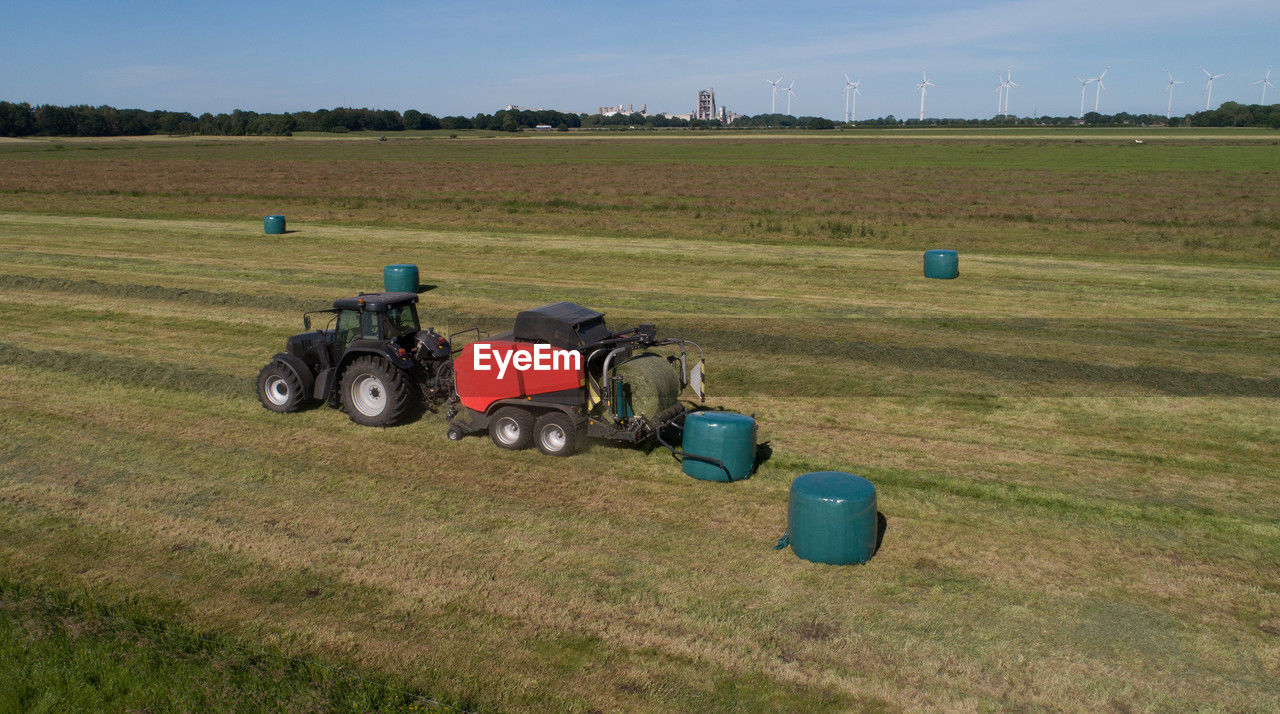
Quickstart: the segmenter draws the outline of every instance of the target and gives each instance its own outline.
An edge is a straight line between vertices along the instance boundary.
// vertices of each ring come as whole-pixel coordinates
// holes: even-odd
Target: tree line
[[[1191,126],[1266,126],[1280,130],[1280,104],[1264,105],[1253,104],[1245,105],[1234,102],[1224,102],[1219,108],[1191,115],[1188,119]]]
[[[297,131],[341,133],[355,131],[392,132],[409,129],[428,130],[436,129],[453,130],[476,129],[516,132],[543,126],[562,131],[579,128],[608,130],[674,128],[717,129],[747,129],[758,128],[828,130],[846,125],[825,118],[776,114],[737,117],[727,128],[718,120],[689,120],[636,113],[607,116],[543,110],[503,109],[490,114],[439,117],[414,109],[403,111],[344,107],[285,113],[260,113],[238,109],[228,113],[194,115],[190,113],[160,110],[120,109],[112,107],[36,105],[0,101],[0,136],[121,136],[154,134],[248,136],[288,136]],[[856,121],[859,128],[930,126],[967,127],[1031,126],[1101,126],[1182,125],[1216,127],[1280,127],[1280,104],[1262,106],[1226,102],[1216,109],[1167,120],[1162,115],[1118,113],[1109,116],[1090,111],[1082,120],[1072,117],[996,117],[989,119],[901,119],[891,116]]]
[[[473,117],[455,116],[438,117],[415,109],[403,111],[344,107],[284,113],[260,113],[238,109],[228,113],[194,115],[190,113],[160,110],[120,109],[109,106],[73,106],[37,105],[0,101],[0,136],[123,136],[151,134],[245,136],[288,136],[297,131],[342,133],[354,131],[392,132],[410,129],[484,129],[514,131],[544,125],[562,129],[576,128],[582,125],[582,115],[548,110],[501,110],[492,114],[479,113]]]
[[[315,111],[276,114],[237,110],[227,113],[194,115],[190,113],[160,110],[120,109],[108,106],[78,106],[32,105],[0,101],[0,136],[121,136],[155,134],[254,135],[289,135],[295,131],[315,131],[336,132],[366,130],[392,131],[405,129],[407,120],[420,124],[427,115],[411,110],[402,114],[398,111],[348,108],[324,109]]]

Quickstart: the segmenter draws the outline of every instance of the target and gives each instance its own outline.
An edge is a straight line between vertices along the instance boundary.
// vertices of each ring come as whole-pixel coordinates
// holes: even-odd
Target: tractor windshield
[[[414,305],[410,304],[391,308],[387,310],[388,332],[388,337],[393,338],[415,332],[420,328]]]

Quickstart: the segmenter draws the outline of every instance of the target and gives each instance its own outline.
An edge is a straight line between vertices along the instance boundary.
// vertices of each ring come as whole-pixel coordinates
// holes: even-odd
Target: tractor
[[[518,450],[534,446],[547,455],[569,456],[590,437],[639,445],[656,441],[679,457],[705,461],[724,468],[719,460],[680,452],[663,435],[678,441],[685,415],[705,408],[705,375],[701,347],[686,340],[658,337],[653,324],[642,324],[616,333],[606,327],[603,314],[572,303],[559,302],[519,312],[511,332],[479,339],[454,352],[449,338],[419,326],[415,292],[382,292],[335,300],[332,308],[304,313],[305,332],[288,338],[285,352],[274,355],[257,377],[257,391],[263,407],[276,412],[295,412],[319,401],[342,409],[358,424],[381,427],[402,424],[438,402],[445,401],[451,441],[484,432],[500,448]],[[311,330],[311,314],[331,313],[330,328]],[[698,403],[681,401],[687,388]]]
[[[453,384],[450,342],[432,328],[421,329],[416,308],[418,294],[408,292],[382,292],[335,300],[331,308],[303,313],[304,332],[288,338],[285,351],[274,355],[257,377],[257,394],[264,407],[278,413],[296,412],[320,402],[343,409],[354,423],[382,427],[404,423],[425,408],[451,395]],[[332,314],[325,329],[311,330],[311,318],[315,314]]]

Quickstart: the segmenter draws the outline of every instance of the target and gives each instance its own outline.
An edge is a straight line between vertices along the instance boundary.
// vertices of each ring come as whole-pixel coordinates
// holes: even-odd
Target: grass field
[[[0,583],[0,668],[0,712],[281,710],[422,711],[443,704],[417,692],[310,661],[293,659],[261,647],[250,648],[215,634],[185,632],[149,613],[119,607],[107,608],[59,593],[33,591],[11,581]]]
[[[921,249],[940,242],[979,252],[1111,257],[1124,256],[1200,262],[1208,258],[1280,261],[1280,182],[1275,179],[1280,156],[1276,132],[1154,133],[1150,145],[1105,132],[1083,144],[1069,139],[939,141],[934,133],[915,140],[846,137],[774,140],[758,138],[607,140],[533,136],[516,139],[357,141],[49,141],[2,145],[6,171],[0,175],[0,211],[165,218],[177,216],[234,219],[279,212],[293,219],[377,226],[721,241]],[[1196,138],[1229,135],[1231,141]]]
[[[484,710],[1271,709],[1280,693],[1280,155],[1272,132],[1225,138],[1189,132],[1143,145],[1104,133],[1091,140],[874,139],[619,140],[525,137],[501,140],[18,142],[0,144],[0,373],[0,573],[0,672],[62,666],[62,679],[41,669],[49,710],[84,702],[80,683],[103,658],[121,663],[109,678],[122,702],[140,702],[166,678],[211,683],[172,707],[198,707],[207,693],[307,707],[427,706],[400,691]],[[643,321],[700,342],[708,352],[713,403],[756,415],[774,454],[749,481],[717,485],[685,478],[669,456],[598,445],[568,460],[499,451],[484,438],[449,443],[439,414],[390,431],[360,428],[332,409],[280,417],[257,405],[251,380],[308,309],[380,283],[381,265],[417,262],[428,284],[419,312],[439,329],[502,328],[522,308],[564,298],[602,310],[617,327]],[[875,481],[887,527],[882,550],[864,567],[815,566],[771,547],[784,528],[788,485],[799,472],[834,467]],[[919,250],[943,245],[962,249],[959,281],[922,280]],[[103,612],[179,632],[170,640],[93,622]],[[291,234],[260,235],[263,214],[286,213]],[[242,653],[265,650],[306,664],[273,668]],[[372,683],[336,684],[324,673],[340,666]],[[214,639],[210,649],[183,653],[184,632]]]

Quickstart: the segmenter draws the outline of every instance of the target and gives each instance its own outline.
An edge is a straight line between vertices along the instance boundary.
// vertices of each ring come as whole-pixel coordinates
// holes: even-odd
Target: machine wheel
[[[579,433],[571,418],[562,412],[553,411],[545,414],[536,421],[533,431],[535,443],[540,451],[544,454],[563,457],[571,455],[576,452],[579,440]]]
[[[355,359],[342,375],[340,393],[343,408],[353,422],[367,426],[384,427],[402,423],[412,412],[415,405],[414,398],[416,393],[408,376],[400,370],[375,357],[366,356]]]
[[[262,405],[269,410],[279,413],[290,413],[299,411],[308,403],[300,380],[287,366],[273,361],[262,368],[257,378],[257,394]]]
[[[452,441],[460,441],[465,436],[465,432],[459,427],[455,425],[451,425],[447,432],[448,439]]]
[[[520,450],[528,448],[533,441],[534,433],[534,416],[528,411],[518,407],[504,407],[495,412],[489,423],[489,434],[493,442],[499,447],[514,450]]]

